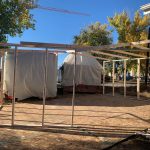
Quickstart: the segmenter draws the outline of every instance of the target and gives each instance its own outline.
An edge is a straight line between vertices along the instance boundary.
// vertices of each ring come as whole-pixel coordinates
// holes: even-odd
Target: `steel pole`
[[[105,61],[103,61],[103,73],[104,71],[103,76],[103,96],[105,93]]]
[[[15,116],[15,90],[16,78],[16,74],[17,60],[17,46],[15,46],[14,55],[14,66],[13,79],[13,93],[12,106],[12,121],[11,125],[14,126]]]
[[[126,98],[126,60],[124,60],[124,98]]]
[[[4,80],[4,61],[5,53],[5,49],[3,55],[1,58],[2,59],[1,62],[1,69],[2,67],[1,74],[1,99],[3,105],[3,92],[4,82],[3,84]]]
[[[44,77],[43,90],[43,105],[42,118],[42,127],[44,127],[45,111],[45,105],[46,101],[47,89],[47,84],[46,86],[47,80],[47,71],[48,57],[48,48],[46,48],[45,52],[44,65]]]
[[[112,93],[113,97],[115,94],[114,84],[115,72],[115,62],[113,60],[113,69],[112,74],[113,72],[112,76],[113,74],[112,85]]]
[[[75,57],[74,62],[74,66],[73,79],[73,89],[72,102],[72,120],[71,125],[73,128],[74,120],[74,105],[75,95],[76,81],[76,49],[74,55],[75,55],[74,59]]]
[[[137,59],[137,99],[141,98],[140,97],[140,59]]]
[[[145,73],[145,85],[147,86],[148,79],[149,69],[149,60],[150,52],[147,52],[146,66]],[[148,39],[149,41],[150,39],[150,28],[149,26]],[[148,43],[147,48],[150,48],[150,43]]]

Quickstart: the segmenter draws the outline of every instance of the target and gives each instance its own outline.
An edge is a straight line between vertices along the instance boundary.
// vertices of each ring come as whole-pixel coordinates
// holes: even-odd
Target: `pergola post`
[[[141,98],[140,97],[140,59],[137,59],[137,99]]]
[[[72,102],[72,120],[71,125],[73,128],[74,120],[74,105],[75,95],[76,81],[76,51],[75,49],[74,58],[75,58],[74,61],[74,65],[73,78],[73,89]]]
[[[46,84],[47,80],[47,71],[48,57],[48,48],[46,48],[45,52],[44,65],[44,77],[43,90],[43,105],[42,118],[42,127],[44,127],[44,123],[45,111],[45,106],[46,100],[47,88]]]
[[[115,81],[114,83],[115,73],[115,61],[113,61],[113,65],[112,74],[113,79],[112,80],[112,94],[114,97],[115,93],[114,85]]]
[[[13,92],[12,96],[13,94],[12,105],[12,120],[11,125],[14,126],[15,116],[15,90],[16,78],[16,74],[17,60],[17,46],[15,46],[14,55],[14,66],[13,79]]]
[[[146,66],[145,73],[145,83],[147,87],[148,78],[149,70],[149,59],[148,59],[150,55],[150,52],[147,52]],[[150,39],[150,26],[149,28],[148,35],[148,39]],[[147,48],[150,48],[150,43],[148,43]]]
[[[2,53],[1,62],[1,69],[2,67],[1,74],[1,102],[3,105],[3,90],[4,82],[3,84],[4,78],[4,62],[5,50],[4,51],[3,55]]]
[[[103,61],[103,96],[105,93],[105,61]]]
[[[124,98],[126,98],[126,60],[124,60]]]

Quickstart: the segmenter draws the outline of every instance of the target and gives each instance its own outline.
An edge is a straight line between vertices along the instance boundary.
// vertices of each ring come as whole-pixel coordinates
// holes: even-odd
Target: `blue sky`
[[[20,37],[9,37],[9,42],[19,43],[21,41],[47,42],[52,43],[62,43],[71,44],[73,40],[73,36],[79,34],[81,29],[88,25],[97,21],[101,22],[102,24],[104,23],[108,23],[107,18],[108,16],[112,16],[117,12],[121,12],[125,9],[129,14],[131,18],[132,18],[135,11],[139,9],[141,5],[143,5],[150,2],[148,1],[150,0],[39,0],[40,1],[38,3],[42,6],[53,7],[65,9],[82,12],[90,14],[90,16],[89,17],[76,15],[72,15],[61,13],[48,11],[37,9],[32,10],[31,13],[33,14],[36,21],[36,30],[29,30],[25,31],[23,35]],[[60,65],[66,55],[60,55],[58,64]],[[117,35],[114,31],[113,35],[114,43],[116,43],[117,39]]]

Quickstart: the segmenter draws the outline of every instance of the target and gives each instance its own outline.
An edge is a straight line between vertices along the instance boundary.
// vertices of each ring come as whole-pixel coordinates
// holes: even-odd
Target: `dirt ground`
[[[42,111],[42,101],[35,99],[30,99],[15,103],[15,126],[13,130],[9,127],[11,123],[11,105],[5,105],[0,112],[0,149],[15,149],[19,150],[26,149],[40,149],[47,150],[45,149],[56,150],[71,150],[79,149],[84,150],[98,150],[103,148],[123,138],[128,136],[133,133],[143,130],[150,127],[150,99],[144,99],[136,100],[136,97],[131,97],[123,98],[123,96],[118,95],[114,97],[110,95],[103,96],[99,94],[81,94],[76,96],[75,104],[74,121],[74,125],[71,129],[71,115],[72,111],[71,100],[71,95],[67,95],[61,96],[55,99],[48,100],[46,101],[45,120],[45,125],[44,129],[41,129]]]
[[[19,130],[5,129],[1,129],[0,132],[0,149],[3,150],[47,150],[73,150],[80,149],[87,150],[91,149],[95,150],[100,148],[100,146],[99,139],[95,137],[82,136],[54,133],[45,132],[29,131]]]
[[[133,139],[122,143],[118,145],[111,148],[110,150],[150,150],[150,141],[146,140],[141,138],[142,139]]]

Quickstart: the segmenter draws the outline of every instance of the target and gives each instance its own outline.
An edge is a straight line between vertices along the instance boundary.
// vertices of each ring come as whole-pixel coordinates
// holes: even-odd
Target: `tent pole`
[[[48,57],[48,48],[46,48],[45,52],[44,65],[44,77],[43,90],[43,105],[42,118],[42,127],[44,127],[44,123],[45,113],[45,106],[46,100],[47,88],[46,84],[47,80],[47,71]]]
[[[114,80],[115,68],[115,61],[113,61],[113,77],[112,84],[113,88],[112,86],[112,92],[114,93],[112,93],[114,97],[115,92],[114,87]]]
[[[126,60],[124,60],[124,98],[126,98]]]
[[[73,127],[74,119],[74,105],[75,95],[76,81],[76,60],[77,62],[76,57],[76,49],[74,54],[75,56],[74,66],[73,79],[73,89],[72,102],[72,118],[71,127]]]
[[[141,98],[140,97],[140,59],[137,59],[137,99]]]
[[[103,73],[104,71],[103,76],[103,96],[105,93],[105,61],[103,61]]]
[[[13,85],[13,93],[12,106],[12,121],[11,125],[14,126],[15,114],[15,91],[16,77],[16,73],[17,59],[17,46],[15,46],[14,55],[14,69],[13,76],[14,74]]]

